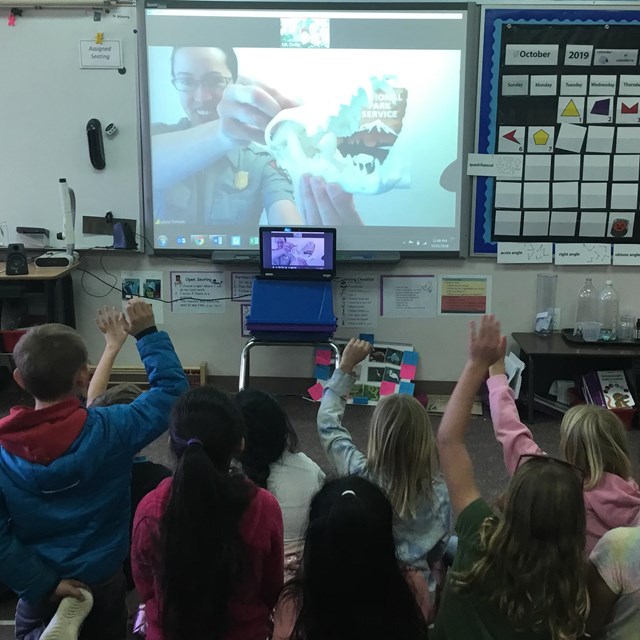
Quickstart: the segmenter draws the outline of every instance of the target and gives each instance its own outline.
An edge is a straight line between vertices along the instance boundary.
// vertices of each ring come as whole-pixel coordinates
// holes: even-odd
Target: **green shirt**
[[[233,150],[216,162],[170,187],[154,192],[154,219],[176,223],[207,225],[217,225],[258,224],[263,209],[267,212],[273,203],[283,200],[294,201],[292,182],[287,173],[277,165],[273,157],[261,147],[252,143],[246,147]],[[189,120],[185,118],[175,125],[154,124],[151,136],[189,129],[191,125]]]
[[[462,594],[458,592],[447,582],[436,620],[434,632],[429,636],[431,640],[551,640],[551,633],[536,633],[532,631],[520,632],[515,631],[505,616],[496,608],[468,593]],[[451,571],[466,571],[482,556],[478,549],[480,526],[487,517],[494,515],[487,503],[480,497],[466,507],[458,517],[455,529],[459,537],[458,547]]]

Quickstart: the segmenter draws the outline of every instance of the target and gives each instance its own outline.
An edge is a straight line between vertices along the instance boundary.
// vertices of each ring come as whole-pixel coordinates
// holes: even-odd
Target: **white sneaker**
[[[82,588],[81,590],[84,596],[84,601],[80,601],[73,597],[66,597],[62,599],[54,616],[40,637],[40,640],[77,640],[82,625],[91,610],[93,603],[92,593]]]

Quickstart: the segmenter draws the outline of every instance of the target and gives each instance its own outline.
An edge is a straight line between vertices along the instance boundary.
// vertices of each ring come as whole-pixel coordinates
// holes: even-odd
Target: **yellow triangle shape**
[[[580,114],[576,106],[575,102],[571,99],[568,103],[564,109],[561,114],[562,117],[579,117]]]

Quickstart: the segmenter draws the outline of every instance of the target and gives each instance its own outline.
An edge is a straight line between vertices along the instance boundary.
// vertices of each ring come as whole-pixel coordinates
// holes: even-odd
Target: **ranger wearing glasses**
[[[262,211],[266,213],[270,225],[299,224],[303,222],[294,202],[292,182],[287,173],[278,167],[272,156],[258,144],[264,142],[264,129],[271,119],[281,110],[295,105],[270,87],[238,80],[237,59],[233,49],[208,47],[175,47],[171,59],[172,84],[177,91],[186,117],[175,124],[152,124],[152,162],[154,197],[154,216],[156,220],[197,225],[258,224]]]

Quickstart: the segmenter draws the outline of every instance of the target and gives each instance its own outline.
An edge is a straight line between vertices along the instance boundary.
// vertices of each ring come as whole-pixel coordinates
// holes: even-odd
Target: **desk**
[[[534,423],[534,398],[536,387],[546,377],[538,370],[542,364],[554,365],[551,380],[560,379],[563,371],[571,373],[572,379],[592,369],[631,369],[633,374],[632,385],[637,391],[640,372],[640,345],[636,346],[632,343],[627,345],[588,344],[580,343],[576,344],[568,343],[559,332],[542,338],[534,333],[512,333],[513,338],[520,348],[521,357],[527,366],[525,373],[527,380],[527,399],[528,423]]]
[[[29,263],[29,273],[24,275],[6,276],[6,265],[3,261],[0,265],[0,299],[21,297],[25,294],[36,293],[44,294],[46,302],[46,310],[47,322],[59,322],[75,328],[75,313],[72,281],[70,272],[77,267],[78,263],[70,267],[36,267],[33,263]],[[61,304],[59,310],[55,300],[59,290]]]

